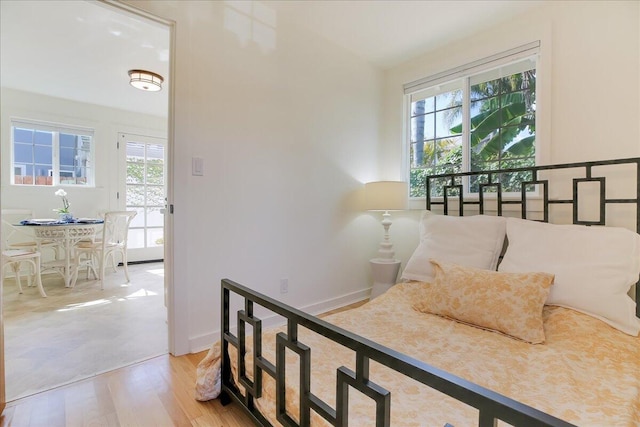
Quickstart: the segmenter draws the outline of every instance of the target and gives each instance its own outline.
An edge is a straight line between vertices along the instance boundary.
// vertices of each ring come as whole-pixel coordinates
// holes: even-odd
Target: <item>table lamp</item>
[[[380,245],[378,256],[375,260],[379,262],[387,262],[392,263],[397,261],[394,257],[395,253],[389,235],[389,229],[392,223],[389,211],[394,210],[402,210],[407,209],[408,201],[408,186],[406,182],[394,181],[377,181],[365,183],[365,202],[367,210],[378,211],[384,211],[383,215],[382,224],[384,228],[384,238]]]

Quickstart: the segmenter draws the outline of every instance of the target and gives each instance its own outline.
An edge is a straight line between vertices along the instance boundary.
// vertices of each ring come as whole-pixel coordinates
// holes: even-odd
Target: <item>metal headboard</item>
[[[443,205],[445,215],[449,214],[449,198],[454,197],[458,199],[458,215],[463,216],[465,212],[465,207],[471,205],[478,207],[477,211],[482,215],[485,211],[485,190],[494,189],[495,199],[491,203],[496,207],[498,216],[502,216],[503,205],[520,205],[521,217],[527,220],[527,192],[533,185],[542,187],[541,193],[542,211],[542,221],[549,222],[549,206],[553,204],[571,204],[573,212],[573,223],[583,225],[606,225],[606,207],[610,204],[636,204],[635,232],[640,232],[640,157],[623,159],[584,162],[494,170],[454,173],[448,173],[428,176],[425,180],[426,192],[426,209],[430,211],[433,205]],[[606,191],[606,176],[593,176],[592,168],[602,166],[626,165],[635,164],[636,193],[634,198],[607,198]],[[562,169],[581,169],[585,172],[581,177],[573,178],[573,193],[571,199],[549,199],[549,179],[539,179],[539,172]],[[594,221],[580,220],[579,211],[579,186],[583,183],[597,183],[599,187],[599,219]],[[530,173],[531,179],[520,182],[520,192],[509,192],[508,200],[504,198],[500,178],[503,174]],[[478,184],[478,192],[465,199],[463,180],[467,177],[474,177],[483,182]],[[442,200],[433,201],[432,188],[438,182],[442,184],[443,191]],[[640,318],[640,280],[636,285],[636,315]],[[458,192],[455,196],[450,195],[452,191]]]

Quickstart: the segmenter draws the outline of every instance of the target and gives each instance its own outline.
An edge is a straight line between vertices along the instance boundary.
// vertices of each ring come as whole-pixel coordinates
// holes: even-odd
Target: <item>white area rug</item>
[[[69,383],[163,354],[168,352],[167,314],[164,304],[163,263],[133,265],[129,267],[131,282],[127,284],[121,267],[115,272],[107,270],[104,290],[100,290],[100,285],[95,281],[86,281],[82,272],[75,289],[64,288],[60,275],[48,274],[43,277],[43,284],[48,297],[42,298],[35,287],[28,288],[23,278],[24,293],[19,295],[13,278],[6,278],[3,289],[4,305],[6,396],[9,401]]]

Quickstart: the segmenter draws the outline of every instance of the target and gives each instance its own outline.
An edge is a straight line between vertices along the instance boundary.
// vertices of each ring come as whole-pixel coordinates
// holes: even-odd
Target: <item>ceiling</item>
[[[78,101],[166,117],[168,109],[168,91],[164,89],[158,92],[146,92],[129,86],[128,69],[146,69],[157,73],[165,78],[165,88],[168,81],[170,36],[168,28],[154,22],[142,19],[96,2],[74,1],[29,1],[1,0],[0,5],[0,82],[2,86]]]
[[[135,68],[147,69],[165,76],[165,88],[169,78],[169,30],[162,25],[122,12],[96,2],[74,1],[27,1],[1,0],[0,5],[0,82],[2,86],[64,98],[167,117],[167,90],[151,93],[135,89],[128,84],[127,70]],[[363,0],[345,1],[278,1],[261,1],[260,6],[275,10],[277,19],[296,23],[349,50],[380,68],[390,68],[406,60],[539,6],[544,1],[500,1],[496,0],[446,1]]]
[[[296,1],[281,0],[265,2],[277,10],[279,19],[284,18],[298,22],[337,44],[347,48],[368,61],[381,68],[390,68],[412,58],[458,39],[463,38],[539,6],[546,1],[518,0],[366,0],[336,1],[316,0]]]

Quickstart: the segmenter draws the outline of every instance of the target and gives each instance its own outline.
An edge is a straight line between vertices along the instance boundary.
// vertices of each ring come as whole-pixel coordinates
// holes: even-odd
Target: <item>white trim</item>
[[[439,73],[411,82],[407,83],[403,85],[404,93],[409,94],[433,86],[468,76],[515,61],[538,54],[540,49],[540,41],[538,40],[488,57]]]
[[[56,132],[64,131],[66,132],[84,136],[94,137],[95,130],[91,128],[52,122],[31,119],[15,118],[10,118],[11,126],[14,127],[22,127],[30,129],[35,129],[43,131]]]
[[[65,170],[61,169],[60,168],[58,176],[59,174],[68,173],[66,174],[70,173],[72,175],[65,175],[65,177],[70,177],[75,178],[75,171],[71,170]],[[48,176],[53,177],[54,175],[54,169],[49,169],[48,172]]]
[[[189,352],[189,288],[189,284],[181,281],[180,289],[176,291],[176,282],[175,278],[173,237],[174,231],[174,215],[170,213],[165,216],[165,233],[166,239],[164,249],[165,288],[168,319],[168,344],[170,355],[179,356]],[[166,89],[169,93],[168,109],[167,150],[167,162],[166,189],[167,205],[171,207],[174,203],[174,181],[175,133],[175,114],[174,110],[175,96],[175,85],[174,85],[176,65],[176,21],[162,18],[136,7],[114,0],[99,0],[97,3],[145,18],[165,27],[169,30],[170,45],[168,83]]]
[[[443,94],[443,93],[452,92],[456,90],[463,90],[461,83],[465,77],[460,77],[460,78],[444,83],[433,85],[409,94],[407,94],[409,99],[411,103]]]
[[[324,313],[352,304],[368,299],[371,293],[371,288],[367,288],[327,300],[305,306],[298,308],[301,310],[312,315],[316,315]],[[220,340],[221,336],[220,329],[212,332],[192,337],[189,342],[190,353],[197,353],[209,349],[210,345]],[[272,314],[261,318],[263,328],[267,328],[283,326],[285,322],[283,317],[276,314]],[[237,325],[233,322],[230,326],[230,332],[237,335]],[[232,323],[235,319],[235,315],[231,317]]]

